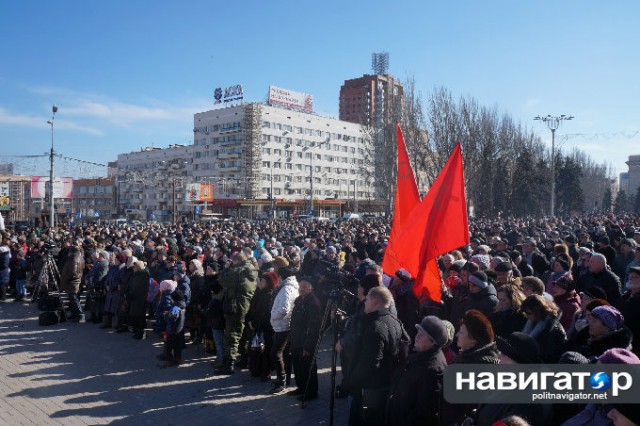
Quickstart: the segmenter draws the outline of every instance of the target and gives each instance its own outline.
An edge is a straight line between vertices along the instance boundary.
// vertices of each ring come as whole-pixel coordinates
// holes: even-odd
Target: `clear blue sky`
[[[469,95],[514,117],[550,141],[550,133],[544,125],[530,120],[536,115],[574,114],[575,119],[562,127],[557,134],[585,134],[560,140],[562,147],[580,146],[598,160],[611,162],[617,172],[626,171],[627,156],[640,153],[640,71],[640,2],[635,0],[608,2],[596,1],[404,1],[386,2],[364,1],[182,1],[1,1],[0,7],[0,161],[10,160],[9,155],[42,154],[50,148],[51,104],[59,106],[55,121],[55,150],[67,156],[100,163],[115,160],[118,153],[134,151],[144,146],[192,142],[193,113],[213,109],[213,88],[243,83],[246,100],[265,100],[269,84],[314,94],[316,112],[337,117],[339,89],[344,80],[370,72],[370,53],[384,51],[390,52],[390,72],[402,80],[412,75],[424,96],[436,86],[446,86],[456,96]],[[18,164],[28,173],[46,173],[46,161],[19,160]],[[77,166],[60,164],[62,174],[77,174]]]

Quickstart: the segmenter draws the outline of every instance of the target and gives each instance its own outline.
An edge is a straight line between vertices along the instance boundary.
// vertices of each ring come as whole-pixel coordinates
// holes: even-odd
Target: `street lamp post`
[[[550,212],[551,217],[555,217],[555,146],[555,132],[559,127],[560,123],[564,120],[571,120],[575,117],[566,115],[554,116],[548,115],[544,117],[539,116],[534,117],[534,120],[538,120],[544,122],[551,131],[552,135],[551,162],[551,189]]]
[[[317,144],[313,143],[309,150],[311,154],[310,165],[310,195],[309,210],[311,215],[313,216],[314,206],[313,198],[314,194],[313,185],[313,163],[314,153],[311,148],[318,148],[328,142],[328,140],[323,141]]]
[[[58,110],[58,106],[54,104],[52,107],[52,119],[46,122],[51,125],[51,139],[50,162],[50,178],[49,185],[50,207],[50,229],[53,229],[55,225],[54,206],[54,193],[53,189],[54,181],[54,126],[55,114]]]
[[[275,220],[275,211],[276,205],[274,196],[273,181],[273,167],[275,162],[281,162],[283,157],[279,157],[274,161],[271,162],[270,173],[270,192],[271,218]]]

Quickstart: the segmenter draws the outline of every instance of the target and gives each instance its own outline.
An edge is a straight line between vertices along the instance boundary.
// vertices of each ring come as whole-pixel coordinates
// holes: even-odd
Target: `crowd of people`
[[[349,425],[640,425],[640,404],[554,404],[451,404],[443,398],[443,374],[450,364],[640,364],[640,216],[574,216],[566,219],[475,219],[470,221],[470,244],[439,257],[441,301],[430,300],[414,288],[414,279],[407,270],[388,271],[381,268],[391,224],[386,220],[331,222],[264,222],[230,221],[208,224],[90,226],[51,230],[3,231],[0,249],[0,297],[23,301],[35,287],[43,298],[63,292],[71,321],[91,323],[143,340],[152,332],[164,341],[160,368],[179,366],[189,345],[208,344],[215,374],[232,375],[245,368],[257,380],[272,381],[271,394],[289,394],[306,401],[319,397],[316,351],[327,321],[325,307],[332,302],[331,291],[337,284],[344,287],[336,320],[340,330],[335,350],[339,353],[341,372],[336,397],[349,399]],[[60,275],[58,286],[48,278],[47,258],[54,260]],[[335,282],[336,272],[350,280]]]

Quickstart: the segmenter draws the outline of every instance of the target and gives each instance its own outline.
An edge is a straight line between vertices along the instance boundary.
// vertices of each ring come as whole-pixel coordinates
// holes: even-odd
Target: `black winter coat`
[[[486,345],[477,346],[460,352],[460,354],[454,359],[452,363],[459,364],[499,364],[499,354],[496,343],[493,342]]]
[[[491,322],[495,335],[500,336],[505,338],[514,332],[521,332],[527,320],[520,312],[512,309],[502,311],[493,313],[489,318]]]
[[[289,340],[291,347],[291,353],[298,353],[305,351],[311,354],[314,353],[319,336],[322,319],[322,308],[319,299],[312,293],[305,296],[298,296],[295,301],[291,317]]]
[[[442,390],[442,377],[447,364],[444,356],[440,348],[435,348],[425,352],[417,352],[410,354],[404,366],[394,375],[390,389],[388,411],[388,418],[390,426],[437,425],[439,421],[439,401]]]
[[[371,388],[384,388],[389,386],[393,372],[397,365],[398,353],[402,332],[401,322],[391,315],[388,309],[383,309],[363,315],[362,320],[362,337],[358,343],[358,352],[352,363],[353,368],[349,377],[347,388],[353,393],[359,392],[360,389]]]
[[[493,313],[498,303],[497,294],[495,287],[489,283],[488,286],[477,293],[470,292],[465,304],[465,312],[472,309],[478,310],[488,317]]]
[[[615,330],[597,338],[589,338],[587,341],[587,345],[577,350],[588,358],[593,356],[598,357],[609,349],[616,348],[630,349],[631,347],[633,335],[630,329],[624,326],[621,329]]]
[[[133,273],[132,277],[127,290],[126,296],[129,303],[129,315],[136,317],[144,316],[146,312],[146,302],[149,286],[150,274],[148,270],[144,269]]]
[[[258,287],[255,292],[251,300],[249,311],[246,317],[246,321],[250,322],[255,332],[273,333],[273,329],[270,322],[272,299],[272,289],[266,287],[262,289]]]
[[[547,317],[545,328],[535,336],[533,336],[536,340],[540,348],[540,354],[544,363],[557,363],[560,357],[567,349],[567,337],[564,329],[558,318]]]
[[[610,270],[606,268],[597,273],[589,272],[578,279],[576,292],[579,292],[587,290],[594,286],[600,286],[606,293],[607,299],[612,305],[616,305],[619,301],[621,294],[621,287],[620,278]]]
[[[633,351],[636,355],[640,355],[640,294],[633,295],[628,291],[622,298],[619,307],[621,313],[623,313],[625,325],[631,330],[633,338],[632,347],[633,345]]]

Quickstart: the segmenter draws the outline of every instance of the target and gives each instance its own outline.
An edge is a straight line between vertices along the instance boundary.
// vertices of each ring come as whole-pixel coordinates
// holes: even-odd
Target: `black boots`
[[[219,367],[214,370],[215,375],[229,375],[234,374],[234,372],[233,361],[229,360],[225,360],[225,361],[222,366]]]

